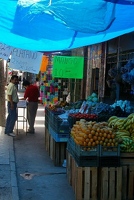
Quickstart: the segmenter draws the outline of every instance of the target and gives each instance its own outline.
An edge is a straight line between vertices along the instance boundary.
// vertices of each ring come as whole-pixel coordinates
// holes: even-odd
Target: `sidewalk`
[[[0,200],[19,200],[18,190],[16,174],[15,158],[14,151],[13,138],[4,134],[4,129],[2,128],[0,128]]]
[[[18,125],[18,130],[19,128],[18,134],[15,139],[4,134],[4,129],[0,131],[0,200],[45,200],[74,200],[74,193],[71,186],[68,183],[66,175],[66,168],[60,167],[55,167],[47,152],[45,150],[45,142],[44,140],[45,136],[44,119],[45,121],[44,106],[39,103],[39,108],[37,114],[35,126],[35,131],[36,131],[34,135],[30,134],[26,135],[22,127],[21,121]],[[20,97],[24,94],[20,93],[19,96]]]

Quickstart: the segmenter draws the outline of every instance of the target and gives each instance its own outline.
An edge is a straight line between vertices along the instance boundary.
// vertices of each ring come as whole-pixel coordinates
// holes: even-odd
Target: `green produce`
[[[108,126],[113,128],[114,130],[118,132],[120,130],[125,130],[129,132],[130,132],[130,136],[133,135],[134,137],[134,113],[130,114],[127,118],[121,118],[114,116],[110,117],[108,121]]]
[[[122,138],[122,144],[120,145],[121,151],[122,152],[134,152],[134,143],[132,139],[126,138]]]

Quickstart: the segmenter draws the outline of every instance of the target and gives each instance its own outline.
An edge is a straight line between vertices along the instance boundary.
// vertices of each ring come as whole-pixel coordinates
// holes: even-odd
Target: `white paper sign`
[[[42,55],[44,54],[41,53],[32,51],[24,50],[16,48],[13,48],[12,53],[12,54],[9,66],[10,68],[20,70],[26,72],[35,73],[33,74],[38,74],[39,72],[42,59]]]
[[[12,49],[12,47],[0,42],[0,58],[5,59],[3,60],[8,60],[9,57],[11,53]]]

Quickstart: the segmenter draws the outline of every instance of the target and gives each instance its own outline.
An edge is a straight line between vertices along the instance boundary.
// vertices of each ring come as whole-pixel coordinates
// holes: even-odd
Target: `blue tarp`
[[[7,44],[18,48],[37,51],[56,51],[67,50],[80,47],[98,43],[103,42],[124,34],[134,31],[134,0],[128,1],[130,0],[18,0],[0,0],[0,41]]]

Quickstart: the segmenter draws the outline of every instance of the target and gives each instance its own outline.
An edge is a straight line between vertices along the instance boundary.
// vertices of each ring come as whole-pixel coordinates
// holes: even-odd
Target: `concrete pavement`
[[[0,127],[0,200],[19,200],[18,189],[18,187],[16,175],[16,165],[15,160],[14,147],[13,138],[4,134],[4,128]]]
[[[30,134],[26,135],[24,131],[22,126],[22,122],[17,125],[19,129],[18,134],[15,139],[11,137],[4,134],[4,128],[0,128],[0,200],[58,200],[75,200],[74,193],[72,187],[68,184],[66,176],[66,168],[60,167],[55,167],[52,160],[49,158],[48,154],[45,150],[44,133],[44,106],[40,104],[38,110],[36,119],[35,128],[36,133],[34,135]],[[23,94],[19,94],[20,98]],[[22,113],[22,110],[18,111]]]

